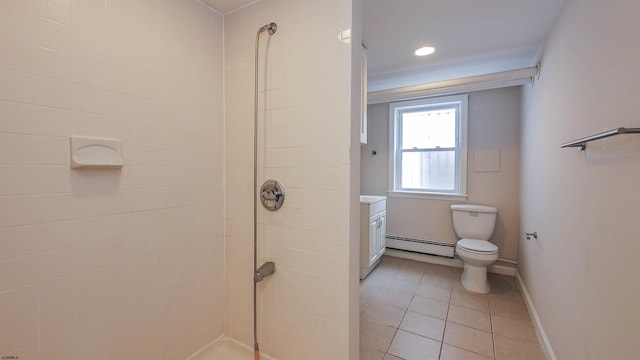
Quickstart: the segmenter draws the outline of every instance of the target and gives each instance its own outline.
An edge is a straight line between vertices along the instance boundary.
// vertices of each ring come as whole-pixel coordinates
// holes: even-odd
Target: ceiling
[[[566,0],[363,0],[363,41],[368,53],[368,67],[369,91],[384,89],[529,67],[534,65],[540,48],[557,17],[563,8]],[[256,0],[203,0],[221,12],[225,13],[251,3]],[[430,45],[437,48],[433,55],[418,58],[412,52],[421,45]]]
[[[564,5],[565,0],[364,0],[363,42],[368,51],[369,91],[516,69],[534,65],[538,51]],[[412,52],[422,45],[432,45],[437,51],[432,55],[424,57],[415,57]]]
[[[249,4],[257,0],[202,0],[203,2],[208,4],[223,14],[239,8]]]

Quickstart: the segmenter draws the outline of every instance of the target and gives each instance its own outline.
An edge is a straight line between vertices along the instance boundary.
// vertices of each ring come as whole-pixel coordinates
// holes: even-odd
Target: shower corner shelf
[[[570,147],[574,147],[580,150],[585,150],[588,142],[609,137],[622,134],[640,134],[640,128],[631,128],[619,127],[619,128],[611,130],[590,136],[569,142],[561,144],[561,148]]]
[[[70,167],[73,169],[87,168],[102,169],[119,169],[123,167],[122,150],[122,141],[118,139],[102,138],[98,137],[70,136]]]

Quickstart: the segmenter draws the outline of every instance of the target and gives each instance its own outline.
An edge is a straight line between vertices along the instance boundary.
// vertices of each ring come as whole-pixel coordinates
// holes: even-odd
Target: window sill
[[[466,201],[468,197],[468,194],[450,193],[431,193],[419,192],[397,191],[387,191],[388,197],[395,198],[425,199],[439,200],[462,201]]]

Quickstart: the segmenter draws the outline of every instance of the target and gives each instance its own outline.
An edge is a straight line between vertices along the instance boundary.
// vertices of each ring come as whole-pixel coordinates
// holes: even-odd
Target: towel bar
[[[586,150],[586,143],[591,141],[600,139],[616,135],[623,134],[627,134],[640,133],[640,128],[629,128],[621,127],[616,129],[611,130],[573,141],[562,144],[560,148],[571,147],[576,147],[580,150]]]

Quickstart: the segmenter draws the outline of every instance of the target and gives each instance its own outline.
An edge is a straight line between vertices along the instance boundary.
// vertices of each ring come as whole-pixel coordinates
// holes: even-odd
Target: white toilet
[[[460,238],[456,245],[456,253],[464,264],[464,269],[461,277],[461,281],[464,288],[472,292],[483,293],[489,293],[490,286],[487,280],[487,266],[492,264],[498,260],[498,247],[487,240],[491,238],[494,230],[497,214],[497,209],[493,207],[477,205],[456,204],[451,206],[453,224],[456,234]]]

